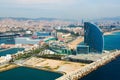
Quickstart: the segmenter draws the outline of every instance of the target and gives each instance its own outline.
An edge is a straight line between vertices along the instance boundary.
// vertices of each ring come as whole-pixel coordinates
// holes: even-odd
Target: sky
[[[49,18],[53,18],[70,19],[85,19],[83,18],[93,19],[107,17],[113,17],[120,16],[120,0],[0,0],[0,17],[20,17],[35,18],[44,17]]]

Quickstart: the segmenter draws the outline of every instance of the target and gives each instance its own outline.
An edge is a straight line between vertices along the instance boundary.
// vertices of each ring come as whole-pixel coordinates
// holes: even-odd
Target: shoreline
[[[50,59],[46,59],[42,58],[32,57],[32,58],[26,61],[22,64],[23,66],[35,68],[40,70],[44,70],[54,72],[60,73],[64,74],[62,75],[67,74],[71,72],[75,70],[73,69],[78,69],[83,67],[88,64],[82,63],[72,62],[68,61],[54,60]],[[30,65],[29,63],[32,61],[32,62]],[[55,64],[57,65],[54,65]]]
[[[31,59],[25,60],[24,60],[22,64],[21,61],[15,62],[17,63],[6,64],[2,66],[0,66],[0,72],[2,72],[13,69],[19,67],[27,67],[33,69],[31,68],[35,69],[42,70],[50,72],[58,73],[64,75],[68,74],[68,73],[72,72],[76,69],[82,68],[83,67],[89,64],[84,63],[80,63],[67,61],[65,61],[58,60],[48,59],[34,57],[29,58]],[[54,65],[55,64],[57,65]]]
[[[7,64],[3,66],[0,66],[0,72],[2,72],[13,69],[19,67],[18,65],[14,64]]]
[[[74,49],[76,45],[78,45],[84,41],[84,37],[79,37],[81,38],[78,38],[69,43],[68,44],[69,48],[73,48]],[[104,37],[106,35],[110,35],[116,32],[120,32],[120,30],[113,30],[115,31],[105,32],[103,33]]]
[[[120,30],[114,30],[116,31],[105,32],[104,35],[110,35],[116,32],[120,32]]]
[[[0,66],[0,72],[8,71],[9,70],[20,67],[24,67],[34,69],[46,71],[50,72],[57,73],[64,75],[67,73],[60,71],[62,72],[58,71],[55,71],[44,68],[41,67],[41,68],[36,67],[28,65],[18,66],[20,65],[14,64],[7,64],[3,66]]]
[[[1,50],[0,51],[1,52],[6,51],[11,49],[13,48],[9,48]]]
[[[49,72],[58,73],[63,75],[67,74],[65,72],[55,71],[44,68],[41,67],[41,68],[36,67],[28,65],[23,65],[25,66],[18,66],[20,67],[24,67],[34,69],[41,70]]]

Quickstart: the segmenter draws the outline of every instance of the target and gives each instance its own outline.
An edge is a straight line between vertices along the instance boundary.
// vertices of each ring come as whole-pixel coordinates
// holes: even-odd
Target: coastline
[[[42,70],[50,71],[64,74],[67,74],[75,70],[76,69],[78,69],[83,67],[88,64],[74,62],[64,61],[58,60],[48,59],[33,57],[32,57],[21,64],[23,65],[21,66],[31,67],[32,68],[36,68]],[[55,64],[57,65],[54,65]]]
[[[6,49],[0,50],[0,52],[12,49],[13,48],[8,48]]]
[[[78,38],[69,43],[68,42],[68,47],[72,49],[75,49],[77,45],[78,45],[82,42],[84,41],[84,37],[78,37]],[[103,33],[104,37],[106,35],[110,35],[116,32],[120,32],[120,30],[116,30],[112,31]]]
[[[0,67],[0,72],[3,72],[17,67],[20,67],[18,65],[15,65],[15,64],[8,64],[2,67]],[[39,69],[39,70],[46,70],[46,71],[51,71],[54,72],[54,70],[49,70],[49,69],[47,69],[48,68],[48,66],[46,66],[42,68],[38,68],[33,66],[25,66],[25,67],[30,67],[31,68]],[[112,31],[111,32],[105,32],[104,35],[110,35],[116,32],[120,32],[120,30]],[[83,37],[80,38],[78,38],[78,41],[79,43],[76,43],[76,45],[80,44],[81,42],[83,42],[84,39],[83,39]],[[75,44],[74,42],[76,42],[77,39],[72,42],[72,44],[70,44],[72,46],[72,44]],[[65,74],[65,72],[62,72],[62,71],[60,73]],[[56,70],[57,65],[55,68],[52,68]],[[37,66],[40,67],[41,64]],[[73,45],[74,47],[75,45]],[[55,71],[56,73],[57,71]],[[58,72],[59,73],[59,71]],[[68,64],[68,63],[67,64]],[[46,68],[45,67],[46,67]],[[68,72],[69,73],[69,72]],[[66,74],[67,74],[67,73]]]
[[[14,64],[7,64],[3,66],[0,66],[0,72],[2,72],[15,68],[20,67],[18,65]]]
[[[116,31],[105,32],[104,35],[110,35],[116,32],[120,32],[120,30],[114,30]]]
[[[80,44],[80,43],[84,41],[84,37],[78,37],[78,38],[69,43],[68,44],[69,48],[74,49],[76,48],[74,47]],[[120,30],[116,30],[112,31],[103,33],[104,37],[106,35],[110,35],[116,32],[120,32]]]
[[[57,73],[64,75],[67,74],[65,72],[55,71],[44,68],[40,67],[42,68],[34,67],[31,65],[25,65],[20,67],[24,67],[34,69],[46,71],[50,72]]]
[[[24,67],[33,69],[42,70],[46,71],[51,72],[57,73],[65,75],[67,73],[63,72],[50,70],[46,68],[42,68],[41,66],[41,68],[35,67],[31,65],[30,67],[30,65],[26,65],[20,66],[16,64],[4,64],[6,65],[0,66],[0,72],[8,71],[9,70],[19,67]]]

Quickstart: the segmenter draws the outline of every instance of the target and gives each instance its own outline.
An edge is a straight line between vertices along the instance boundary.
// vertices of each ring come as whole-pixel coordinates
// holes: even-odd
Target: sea
[[[90,73],[86,76],[81,79],[78,80],[120,80],[120,57],[119,57],[117,58],[111,62],[105,65]],[[114,33],[109,35],[105,35],[104,40],[105,45],[104,49],[107,50],[120,50],[120,32],[116,32]]]
[[[81,79],[78,80],[120,80],[120,57],[119,57],[117,58],[111,62],[105,65],[90,73],[86,76]]]
[[[109,35],[105,35],[104,38],[104,49],[107,50],[116,50],[116,49],[120,50],[120,32],[115,32]]]
[[[0,80],[55,80],[55,78],[57,78],[63,75],[61,74],[55,73],[47,71],[33,69],[24,67],[18,67],[20,68],[16,68],[3,72],[0,73]],[[111,62],[90,73],[86,76],[79,80],[120,80],[120,57],[119,57],[117,58]],[[104,49],[107,50],[120,50],[120,32],[116,32],[114,33],[109,35],[105,35],[104,38],[104,45],[105,43]],[[0,41],[0,42],[4,42],[2,41]],[[6,40],[5,42],[7,43]],[[14,40],[10,40],[12,41]],[[13,43],[15,42],[11,42]]]

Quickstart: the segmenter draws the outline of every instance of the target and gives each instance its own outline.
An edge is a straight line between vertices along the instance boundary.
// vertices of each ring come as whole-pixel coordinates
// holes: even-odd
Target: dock
[[[80,69],[76,70],[75,71],[65,75],[55,80],[76,80],[80,79],[93,71],[104,65],[105,65],[110,62],[116,58],[120,56],[120,50],[118,51],[113,52],[108,55],[104,56],[100,59],[99,59],[96,61],[88,65],[87,65],[84,67]]]

